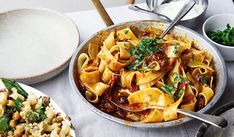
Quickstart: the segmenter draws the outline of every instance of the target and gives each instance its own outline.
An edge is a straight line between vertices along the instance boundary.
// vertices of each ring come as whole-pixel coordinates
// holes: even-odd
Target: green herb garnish
[[[151,66],[143,66],[140,70],[145,71],[143,70],[152,69],[154,68]]]
[[[39,114],[40,121],[41,120],[43,120],[47,118],[46,113],[45,115],[45,111],[46,111],[44,106],[42,106],[38,108],[34,111]]]
[[[9,130],[9,123],[8,125],[9,120],[9,116],[7,115],[2,115],[4,116],[0,117],[0,133],[3,133]]]
[[[206,78],[206,74],[201,74],[201,80],[202,84],[206,84],[207,82]]]
[[[180,44],[176,44],[175,46],[174,44],[174,48],[173,53],[176,54],[177,54],[178,50],[178,45]]]
[[[185,78],[181,76],[177,73],[173,73],[175,83],[176,82],[180,82],[181,83],[187,81],[187,78]]]
[[[47,118],[47,117],[45,113],[45,107],[43,106],[40,107],[31,112],[27,115],[27,118],[30,123],[38,122],[42,121]]]
[[[234,46],[234,27],[231,27],[228,23],[226,27],[228,27],[222,31],[221,30],[213,31],[208,31],[207,34],[209,38],[218,43],[224,45],[230,46]]]
[[[177,91],[175,95],[175,98],[178,99],[183,95],[184,89],[181,89]]]
[[[186,79],[188,78],[185,78],[181,76],[177,73],[173,73],[174,78],[174,82],[169,84],[167,84],[163,87],[162,88],[163,91],[169,95],[175,98],[176,99],[178,99],[183,93],[184,89],[177,89],[175,86],[175,85],[177,82],[182,83],[188,80]]]
[[[130,30],[124,30],[124,34],[127,34],[129,31]]]
[[[33,123],[39,121],[39,117],[37,113],[35,112],[30,112],[29,114],[28,112],[27,118],[30,123]]]
[[[174,84],[168,84],[163,87],[162,88],[163,91],[169,95],[173,97],[175,92],[176,92],[176,87],[175,89]]]
[[[139,42],[138,46],[138,50],[144,54],[148,55],[153,53],[154,52],[160,52],[161,50],[159,46],[157,45],[157,41],[159,40],[158,38],[154,38],[150,39],[151,38],[147,39],[143,39]]]
[[[136,48],[133,46],[132,45],[130,49],[130,53],[134,58],[134,59],[131,64],[126,68],[129,70],[137,70],[137,69],[141,70],[145,70],[145,68],[141,68],[142,65],[145,61],[145,57],[146,57],[151,54],[155,52],[160,52],[161,50],[159,46],[157,44],[158,41],[162,39],[154,38],[148,38],[146,39],[142,39],[139,43],[137,48]],[[144,67],[146,67],[145,65]]]

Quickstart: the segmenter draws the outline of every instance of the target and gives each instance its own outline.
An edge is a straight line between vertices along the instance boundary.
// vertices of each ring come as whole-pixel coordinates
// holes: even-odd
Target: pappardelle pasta
[[[160,122],[178,119],[183,116],[177,114],[177,108],[193,111],[197,111],[207,105],[214,95],[215,83],[215,71],[211,54],[198,48],[197,43],[185,36],[178,36],[172,33],[168,34],[162,39],[158,38],[163,30],[151,27],[149,27],[135,33],[131,27],[127,27],[120,30],[111,31],[101,44],[90,41],[87,53],[81,53],[78,59],[78,66],[79,80],[82,86],[82,91],[87,100],[103,111],[112,115],[129,121],[150,122]],[[126,111],[112,104],[114,102],[121,106],[128,108],[141,108],[151,106],[160,106],[165,107],[165,110],[159,109],[153,109],[135,113]]]
[[[60,113],[55,112],[50,104],[50,97],[38,97],[33,93],[29,93],[25,92],[23,88],[21,88],[19,84],[14,81],[7,80],[2,78],[2,81],[6,88],[4,89],[0,89],[0,137],[72,137],[70,134],[71,126],[70,117],[62,117]]]

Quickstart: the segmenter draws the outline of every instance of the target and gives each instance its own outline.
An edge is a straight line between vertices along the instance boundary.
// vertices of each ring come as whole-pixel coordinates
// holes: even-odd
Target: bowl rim
[[[233,16],[234,18],[234,14],[228,13],[224,13],[220,14],[217,14],[210,17],[206,19],[204,23],[203,24],[202,28],[203,34],[204,35],[207,40],[208,38],[208,42],[209,41],[215,45],[218,45],[216,46],[228,49],[234,49],[234,45],[232,46],[231,46],[220,44],[216,42],[209,38],[206,31],[205,30],[205,26],[206,28],[208,21],[209,23],[211,19],[216,18],[222,16]]]
[[[133,127],[146,128],[159,128],[176,126],[187,122],[192,120],[194,118],[186,117],[170,121],[155,123],[151,123],[133,122],[129,122],[120,118],[115,117],[100,110],[93,105],[89,102],[87,100],[81,93],[78,88],[75,82],[74,77],[74,66],[76,62],[79,53],[83,46],[85,46],[89,40],[98,35],[100,31],[99,31],[98,31],[82,42],[73,55],[71,61],[70,59],[69,72],[69,80],[73,90],[76,91],[79,97],[88,107],[90,109],[97,114],[105,118],[120,124],[129,126]],[[222,69],[223,76],[222,80],[223,86],[221,86],[219,90],[208,104],[202,109],[196,112],[201,113],[207,112],[211,107],[215,105],[222,95],[226,87],[227,81],[227,71],[225,63],[220,53],[215,46],[211,45],[207,40],[202,37],[202,35],[188,28],[179,25],[174,28],[178,29],[182,29],[194,34],[197,37],[205,42],[210,45],[210,47],[214,49],[215,53],[220,61],[221,63],[220,65]],[[165,25],[169,24],[166,22],[157,21],[153,20],[138,20],[136,21],[130,21],[117,24],[107,27],[101,31],[104,31],[112,29],[126,24],[137,23],[161,23]]]

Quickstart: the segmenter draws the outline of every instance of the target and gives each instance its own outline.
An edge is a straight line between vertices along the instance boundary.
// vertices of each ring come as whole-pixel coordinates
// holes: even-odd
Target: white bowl
[[[230,26],[234,27],[234,14],[220,14],[209,17],[204,23],[203,26],[203,34],[208,41],[209,41],[215,45],[219,50],[224,58],[225,61],[234,61],[234,46],[228,46],[217,43],[212,40],[207,36],[207,32],[210,31],[222,30],[226,29],[226,25],[229,24],[230,24]]]
[[[69,18],[62,14],[48,9],[34,8],[29,8],[27,9],[18,9],[5,12],[0,14],[0,77],[8,79],[13,79],[25,84],[32,84],[44,81],[58,74],[68,66],[68,63],[73,53],[78,46],[79,42],[79,33],[77,27],[73,21]]]

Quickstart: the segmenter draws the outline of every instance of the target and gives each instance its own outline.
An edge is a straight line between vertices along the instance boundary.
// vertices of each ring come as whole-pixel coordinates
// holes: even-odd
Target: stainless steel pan
[[[139,29],[143,29],[146,27],[152,27],[164,29],[168,23],[161,22],[149,20],[142,20],[138,21],[135,21],[122,23],[110,26],[94,34],[84,41],[82,43],[78,48],[74,54],[71,60],[69,70],[69,77],[72,87],[77,93],[79,97],[84,103],[88,107],[93,111],[101,116],[110,120],[121,124],[135,127],[148,128],[157,128],[168,127],[178,125],[187,122],[191,120],[191,118],[187,117],[176,120],[166,122],[156,123],[148,123],[132,122],[128,122],[119,118],[117,118],[99,110],[86,100],[86,99],[81,93],[81,88],[80,84],[78,80],[78,76],[77,59],[80,54],[87,51],[89,42],[94,41],[98,43],[103,43],[104,39],[111,31],[120,29],[128,26],[132,28]],[[203,113],[210,109],[210,108],[214,106],[223,93],[225,89],[227,81],[227,70],[223,58],[217,49],[210,43],[204,39],[201,35],[194,31],[185,27],[177,26],[171,31],[177,35],[185,35],[199,43],[199,48],[208,52],[212,54],[214,62],[214,66],[217,72],[216,77],[217,77],[216,81],[215,94],[213,98],[204,108],[199,111],[199,113]]]

